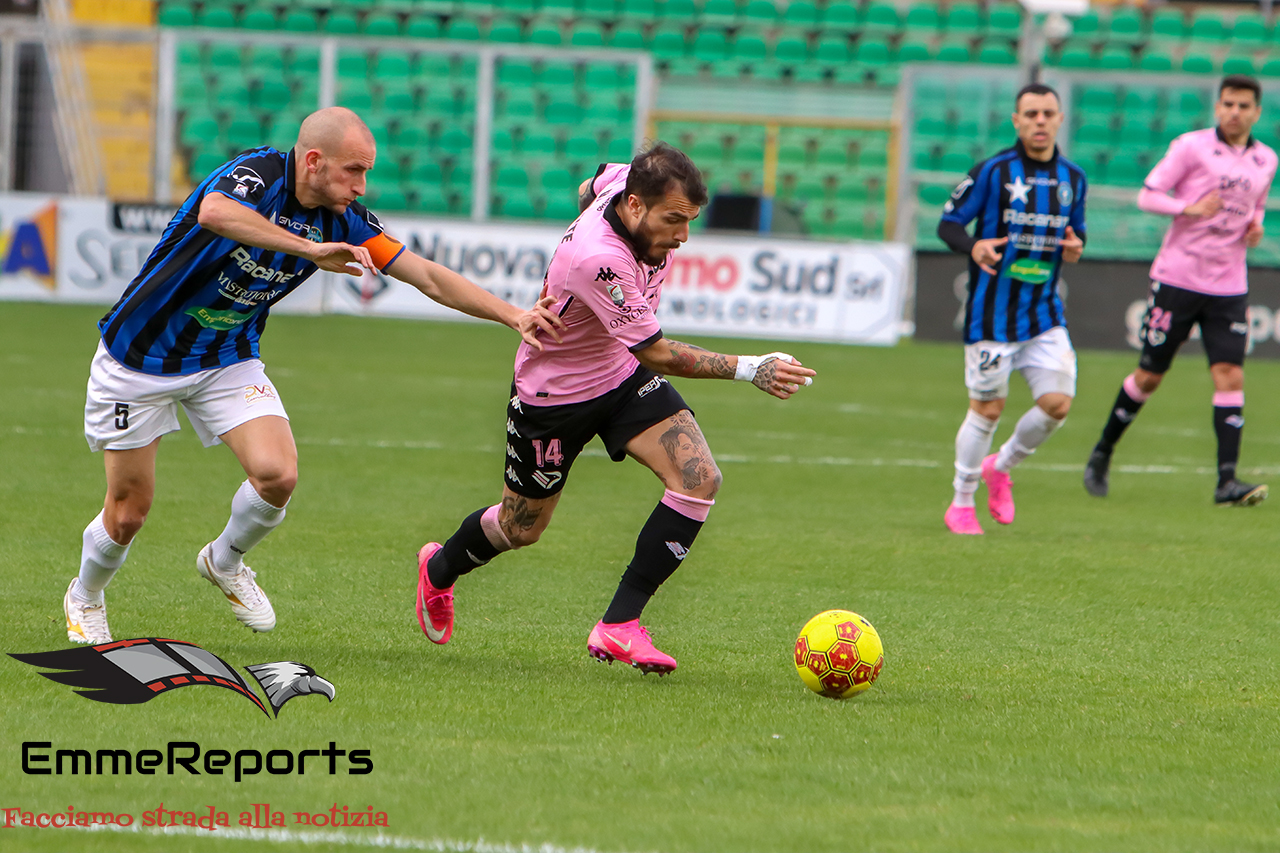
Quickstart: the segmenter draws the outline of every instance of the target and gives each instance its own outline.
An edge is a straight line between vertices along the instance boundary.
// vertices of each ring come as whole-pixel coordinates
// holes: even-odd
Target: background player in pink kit
[[[418,619],[429,639],[442,645],[451,638],[454,618],[452,589],[457,578],[505,551],[535,543],[549,523],[575,458],[592,436],[599,435],[614,462],[631,455],[655,473],[665,486],[664,495],[639,534],[635,553],[604,616],[589,635],[588,651],[602,661],[618,660],[650,673],[674,671],[677,661],[655,648],[638,620],[647,601],[684,560],[713,504],[722,478],[695,418],[665,375],[744,380],[784,400],[817,374],[781,352],[760,356],[723,355],[665,338],[655,316],[671,253],[689,238],[689,226],[707,200],[706,186],[693,162],[678,150],[660,142],[629,164],[604,165],[581,187],[581,215],[567,231],[550,262],[543,293],[566,324],[559,342],[547,340],[541,351],[524,344],[517,351],[512,397],[508,408],[504,486],[502,503],[475,511],[443,545],[428,542],[419,553]]]
[[[1164,158],[1151,170],[1137,199],[1140,209],[1175,217],[1151,269],[1151,292],[1140,338],[1144,342],[1138,368],[1124,380],[1101,436],[1085,467],[1084,484],[1090,494],[1101,497],[1108,493],[1110,460],[1115,445],[1151,394],[1158,388],[1177,351],[1198,322],[1214,383],[1213,416],[1218,445],[1219,479],[1214,498],[1218,505],[1254,505],[1267,497],[1267,486],[1244,483],[1235,478],[1243,423],[1243,366],[1248,336],[1246,248],[1259,245],[1266,200],[1277,166],[1277,153],[1251,136],[1251,129],[1260,116],[1260,84],[1252,78],[1234,74],[1223,79],[1215,109],[1217,127],[1184,134],[1173,141]]]

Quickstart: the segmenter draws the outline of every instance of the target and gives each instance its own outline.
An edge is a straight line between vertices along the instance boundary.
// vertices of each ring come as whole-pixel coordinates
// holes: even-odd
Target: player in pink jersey
[[[672,252],[689,238],[689,226],[707,200],[707,191],[697,167],[678,149],[659,143],[629,164],[604,165],[581,188],[581,216],[568,228],[550,263],[543,291],[564,323],[560,341],[544,340],[543,351],[524,345],[517,351],[512,396],[507,410],[505,475],[502,503],[475,511],[443,545],[428,542],[419,553],[418,618],[423,631],[435,643],[449,642],[454,624],[453,587],[457,578],[506,551],[535,543],[548,526],[571,467],[586,443],[598,434],[614,462],[631,456],[657,474],[666,491],[639,534],[634,555],[604,616],[587,638],[589,654],[603,661],[618,660],[650,673],[674,671],[677,661],[655,648],[638,619],[649,599],[684,560],[713,504],[722,477],[693,414],[665,376],[745,380],[785,400],[817,374],[782,352],[759,356],[722,355],[665,338],[655,315]]]
[[[1248,336],[1246,248],[1259,245],[1266,200],[1277,166],[1277,153],[1250,135],[1260,113],[1260,84],[1250,76],[1230,75],[1222,80],[1215,109],[1216,127],[1184,134],[1173,141],[1168,151],[1147,177],[1138,199],[1140,209],[1175,217],[1151,268],[1152,286],[1141,334],[1143,345],[1138,368],[1124,380],[1100,439],[1087,464],[1083,481],[1090,494],[1103,498],[1108,492],[1109,469],[1113,448],[1144,403],[1159,386],[1179,347],[1198,322],[1214,383],[1213,408],[1218,447],[1219,479],[1214,498],[1216,505],[1248,506],[1266,498],[1269,487],[1238,481],[1236,471],[1243,423],[1243,366]]]

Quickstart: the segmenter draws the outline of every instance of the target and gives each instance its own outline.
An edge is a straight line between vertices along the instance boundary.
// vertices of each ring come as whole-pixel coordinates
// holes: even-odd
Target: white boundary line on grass
[[[92,832],[106,831],[161,836],[184,836],[243,841],[261,841],[284,844],[304,845],[321,844],[382,849],[420,850],[435,853],[598,853],[590,848],[565,848],[549,844],[532,845],[526,844],[516,845],[488,842],[481,838],[474,841],[461,841],[445,839],[422,839],[378,833],[370,835],[329,831],[301,832],[284,829],[266,829],[233,827],[210,830],[184,826],[145,829],[138,826],[120,827],[113,825],[92,825],[87,827],[73,826],[64,829]]]
[[[800,457],[785,455],[764,456],[760,457],[735,454],[715,454],[716,461],[723,463],[760,463],[813,466],[922,468],[930,469],[949,468],[951,463],[934,459],[904,458],[859,458],[834,456]],[[296,444],[304,446],[487,453],[496,453],[501,448],[491,445],[480,445],[464,448],[450,448],[436,441],[390,440],[358,440],[297,436]],[[1215,466],[1161,465],[1117,465],[1111,470],[1125,474],[1158,475],[1217,475]],[[1060,473],[1083,474],[1083,464],[1047,463],[1027,462],[1018,467],[1023,469]],[[1260,465],[1240,469],[1242,474],[1257,476],[1280,476],[1280,465]],[[48,436],[61,435],[64,431],[52,431],[14,426],[12,431],[17,434]],[[581,456],[607,458],[606,452],[601,448],[587,447]]]

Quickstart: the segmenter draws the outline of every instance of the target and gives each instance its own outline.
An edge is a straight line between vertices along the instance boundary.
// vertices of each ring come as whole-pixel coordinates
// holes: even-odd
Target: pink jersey
[[[1277,168],[1277,154],[1269,147],[1253,139],[1242,150],[1229,145],[1214,128],[1187,133],[1177,137],[1146,179],[1138,206],[1151,212],[1175,214],[1150,271],[1153,280],[1192,291],[1216,295],[1235,295],[1247,292],[1246,252],[1245,235],[1250,222],[1261,223],[1269,188]],[[1198,218],[1180,214],[1181,209],[1217,189],[1224,206],[1215,216]]]
[[[545,349],[541,352],[522,342],[515,358],[515,381],[518,398],[528,405],[545,406],[584,402],[613,390],[634,372],[639,363],[632,352],[649,346],[662,336],[655,313],[669,264],[650,266],[636,258],[626,229],[612,207],[625,185],[630,165],[612,163],[601,170],[591,184],[597,199],[567,230],[550,262],[543,293],[557,298],[551,309],[559,313],[567,328],[561,332],[563,342],[557,343],[544,333],[538,336]]]

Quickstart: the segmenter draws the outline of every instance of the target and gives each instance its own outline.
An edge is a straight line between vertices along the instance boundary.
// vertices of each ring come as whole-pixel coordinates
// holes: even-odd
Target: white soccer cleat
[[[208,543],[200,552],[197,558],[197,569],[201,575],[219,588],[230,602],[233,613],[238,621],[257,632],[269,632],[275,627],[276,621],[272,605],[263,591],[256,583],[256,574],[246,565],[242,565],[240,571],[233,575],[226,575],[215,568],[212,557],[212,543]]]
[[[73,578],[64,596],[64,611],[66,616],[68,639],[73,642],[93,645],[113,642],[107,621],[105,603],[105,598],[98,604],[83,604],[72,593],[78,578]]]

